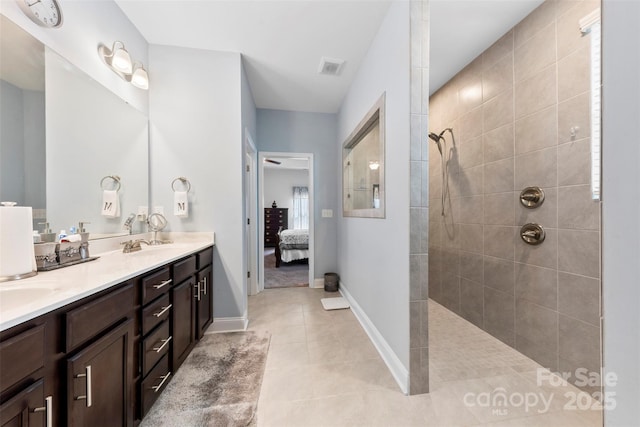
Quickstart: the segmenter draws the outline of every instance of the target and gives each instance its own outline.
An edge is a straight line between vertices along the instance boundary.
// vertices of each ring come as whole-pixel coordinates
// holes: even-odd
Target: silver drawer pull
[[[173,336],[170,336],[166,339],[161,339],[162,345],[160,345],[159,347],[155,347],[151,350],[153,350],[157,353],[160,353],[169,342],[171,341],[172,337]]]
[[[85,374],[77,374],[75,378],[81,378],[86,377],[86,393],[87,394],[75,397],[75,400],[86,400],[86,407],[92,407],[92,388],[91,365],[88,365],[85,369]]]
[[[201,283],[199,280],[196,285],[193,285],[196,287],[196,291],[194,297],[196,299],[199,301],[200,301],[201,297],[200,298],[201,292]]]
[[[158,289],[160,289],[169,284],[172,282],[172,279],[169,279],[164,281],[159,284],[155,285],[153,285],[153,288]]]
[[[172,304],[167,305],[169,306],[163,307],[162,307],[161,311],[156,313],[153,313],[153,316],[158,317],[160,317],[172,307]]]
[[[159,377],[163,380],[157,386],[153,386],[151,387],[154,391],[154,393],[156,393],[161,389],[164,384],[169,378],[171,376],[171,372],[168,372],[166,375]]]
[[[52,396],[49,396],[45,398],[45,406],[43,407],[38,407],[33,409],[32,412],[36,413],[39,412],[46,412],[46,427],[52,427]]]

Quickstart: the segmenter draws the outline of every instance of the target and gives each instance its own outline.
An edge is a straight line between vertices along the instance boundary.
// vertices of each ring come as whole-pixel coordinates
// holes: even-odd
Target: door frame
[[[257,204],[258,196],[256,188],[257,178],[257,149],[249,130],[245,128],[245,159],[243,167],[245,171],[248,166],[248,172],[244,173],[245,181],[244,185],[245,189],[245,215],[248,221],[248,225],[245,222],[246,268],[249,277],[247,279],[248,284],[245,295],[256,295],[259,291],[259,283],[260,275],[258,271],[257,256],[258,258],[258,241]]]
[[[269,157],[290,158],[306,158],[309,164],[308,175],[309,207],[309,287],[314,288],[314,258],[315,252],[314,245],[315,239],[314,235],[315,217],[314,212],[315,208],[314,197],[314,160],[313,153],[281,152],[258,152],[258,171],[259,175],[258,186],[258,199],[259,203],[258,210],[259,214],[258,247],[258,256],[259,274],[258,293],[264,290],[264,218],[263,214],[265,206],[264,197],[264,160]]]

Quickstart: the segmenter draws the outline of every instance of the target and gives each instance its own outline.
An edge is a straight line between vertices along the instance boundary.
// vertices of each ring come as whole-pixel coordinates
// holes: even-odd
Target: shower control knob
[[[523,206],[530,209],[533,209],[541,206],[545,199],[545,194],[543,190],[539,187],[526,187],[520,194],[520,201]]]
[[[520,234],[523,241],[528,244],[533,245],[539,245],[544,241],[546,236],[544,228],[541,225],[533,223],[529,223],[521,227]]]

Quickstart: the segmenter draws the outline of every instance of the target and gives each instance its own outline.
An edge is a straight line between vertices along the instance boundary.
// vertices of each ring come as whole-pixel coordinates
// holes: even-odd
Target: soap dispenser
[[[43,223],[39,223],[39,225],[44,225],[44,229],[42,233],[40,234],[41,242],[55,242],[56,240],[56,234],[52,232],[50,228],[49,229],[49,225],[48,221]]]

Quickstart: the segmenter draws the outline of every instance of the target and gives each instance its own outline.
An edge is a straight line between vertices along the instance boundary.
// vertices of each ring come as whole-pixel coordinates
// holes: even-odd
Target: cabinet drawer
[[[168,267],[142,278],[142,301],[143,305],[149,302],[168,291],[172,282],[169,269]]]
[[[170,334],[169,321],[166,321],[162,324],[146,338],[143,341],[142,348],[143,354],[142,358],[143,366],[143,376],[147,374],[160,358],[169,353],[169,346],[170,348],[172,338]]]
[[[213,250],[213,248],[211,247],[200,252],[196,255],[198,260],[197,264],[197,268],[200,269],[212,264]]]
[[[68,352],[101,332],[106,330],[110,327],[129,315],[133,311],[135,300],[135,289],[133,284],[130,283],[125,286],[104,296],[66,313],[66,351]]]
[[[14,337],[0,343],[0,385],[3,390],[8,388],[44,366],[45,326],[41,325],[32,328]]]
[[[158,397],[167,385],[171,375],[169,368],[169,357],[165,355],[149,374],[141,383],[141,396],[142,416],[146,415]]]
[[[44,399],[44,384],[42,379],[34,384],[21,391],[15,396],[0,406],[0,423],[4,426],[24,426],[28,427],[33,426],[43,427],[46,425],[47,417],[52,415],[47,413],[47,408],[50,412],[53,408],[51,406],[53,402],[51,397]],[[40,408],[37,412],[33,409]]]
[[[185,280],[196,272],[196,256],[194,255],[186,259],[178,262],[174,264],[173,277],[174,280],[173,283],[178,284]]]
[[[172,306],[170,302],[169,294],[166,294],[159,299],[143,309],[142,322],[142,334],[145,335],[153,329],[156,325],[169,318]]]

